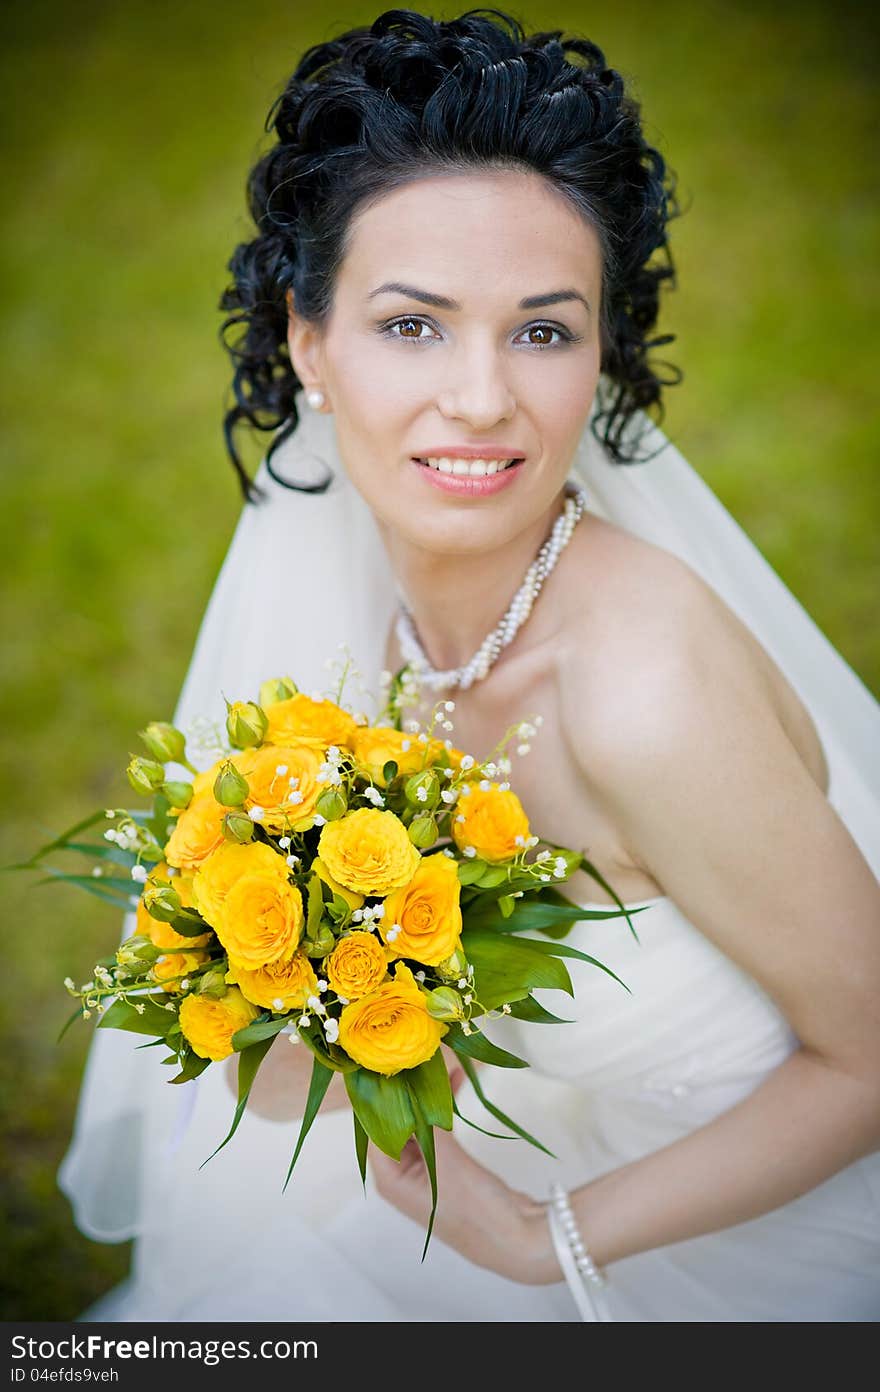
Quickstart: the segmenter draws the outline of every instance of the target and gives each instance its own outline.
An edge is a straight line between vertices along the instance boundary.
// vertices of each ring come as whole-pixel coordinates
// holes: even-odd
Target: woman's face
[[[401,540],[437,553],[462,554],[499,546],[545,514],[562,488],[592,404],[600,369],[601,248],[595,230],[538,174],[501,170],[483,174],[431,175],[389,193],[352,219],[349,249],[338,274],[331,316],[320,331],[300,320],[291,307],[289,343],[293,367],[306,387],[320,386],[334,415],[340,454],[350,478],[383,527]],[[524,457],[521,465],[475,485],[415,461],[460,446],[489,446],[493,458]],[[523,304],[540,296],[544,304]]]

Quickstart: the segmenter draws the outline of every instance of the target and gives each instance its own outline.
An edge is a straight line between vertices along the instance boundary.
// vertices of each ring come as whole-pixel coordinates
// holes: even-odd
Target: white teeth
[[[453,474],[459,476],[479,477],[495,474],[513,461],[509,459],[490,460],[478,459],[470,460],[454,457],[432,457],[419,461],[445,474]]]

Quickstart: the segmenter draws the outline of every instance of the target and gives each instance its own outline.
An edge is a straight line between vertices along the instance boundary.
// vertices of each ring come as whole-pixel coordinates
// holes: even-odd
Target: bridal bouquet
[[[525,1068],[525,1061],[492,1043],[480,1028],[484,1021],[509,1015],[536,1023],[560,1022],[530,995],[535,987],[573,991],[564,956],[603,965],[560,940],[575,919],[602,916],[571,903],[555,888],[583,863],[605,884],[580,853],[540,842],[506,776],[512,764],[504,751],[514,737],[521,753],[535,725],[517,724],[482,764],[443,737],[454,702],[437,702],[426,729],[402,717],[416,690],[414,674],[405,667],[394,678],[385,673],[386,704],[375,724],[353,713],[337,699],[303,693],[288,676],[263,682],[258,701],[227,701],[225,729],[214,726],[201,772],[183,733],[168,723],[153,722],[140,735],[146,754],[132,756],[126,772],[133,789],[150,800],[148,808],[100,810],[38,852],[27,867],[37,867],[49,852],[75,851],[96,861],[89,875],[48,872],[136,913],[136,931],[80,985],[64,982],[79,1004],[71,1019],[96,1017],[98,1026],[147,1034],[175,1069],[172,1084],[194,1079],[213,1062],[238,1054],[238,1100],[226,1143],[236,1131],[261,1061],[280,1032],[313,1054],[310,1088],[285,1186],[335,1071],[342,1073],[354,1115],[355,1149],[363,1181],[369,1141],[396,1160],[414,1134],[430,1175],[433,1202],[425,1252],[438,1205],[433,1127],[451,1130],[459,1112],[440,1045],[453,1049],[486,1110],[529,1143],[547,1149],[484,1096],[474,1062]],[[81,841],[80,834],[102,820],[109,823],[98,841]]]

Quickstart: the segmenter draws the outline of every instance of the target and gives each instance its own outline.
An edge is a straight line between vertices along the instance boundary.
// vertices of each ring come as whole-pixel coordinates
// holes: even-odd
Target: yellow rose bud
[[[336,942],[335,934],[326,925],[322,925],[314,938],[304,938],[304,949],[309,958],[323,958],[334,949]]]
[[[230,741],[234,747],[242,749],[261,744],[267,729],[267,714],[257,703],[236,701],[231,703],[227,702],[227,712],[226,727]]]
[[[128,780],[133,789],[140,794],[148,796],[157,791],[165,781],[165,771],[162,764],[136,755],[132,755],[126,769]]]
[[[142,897],[145,910],[151,918],[168,923],[172,922],[182,908],[182,902],[178,893],[170,885],[157,882],[148,879],[144,886]]]
[[[366,895],[382,896],[409,882],[418,867],[420,856],[401,821],[391,811],[368,808],[360,808],[333,822],[329,822],[322,828],[318,844],[318,853],[331,876],[345,887]]]
[[[192,799],[194,791],[193,785],[185,781],[170,780],[163,783],[161,790],[172,808],[181,810],[187,807]]]
[[[429,813],[420,813],[412,819],[408,827],[409,838],[413,845],[421,849],[430,849],[436,842],[438,834],[438,827],[435,818]]]
[[[259,698],[260,704],[264,709],[279,701],[287,699],[297,694],[298,688],[290,677],[269,679],[260,685]]]
[[[433,1057],[448,1026],[430,1016],[424,996],[405,963],[397,962],[394,979],[380,984],[375,990],[343,1007],[339,1021],[339,1043],[355,1063],[389,1077],[404,1069],[413,1068]]]
[[[434,965],[450,957],[460,946],[462,919],[457,863],[441,852],[421,858],[414,876],[407,885],[389,894],[384,903],[385,912],[379,923],[379,930],[385,943],[400,957],[412,959],[425,965]]]
[[[427,1009],[432,1018],[446,1021],[461,1020],[465,1018],[465,1014],[462,999],[458,992],[449,987],[442,986],[424,993]]]
[[[221,964],[208,970],[198,977],[195,989],[200,995],[204,995],[214,999],[221,999],[227,992],[226,971]]]
[[[248,782],[231,761],[225,761],[221,766],[213,785],[213,793],[216,800],[227,807],[239,807],[247,798],[249,791]]]
[[[139,735],[151,756],[163,764],[171,761],[181,762],[185,755],[185,736],[171,724],[166,722],[151,722]]]
[[[235,809],[226,813],[223,819],[223,833],[226,840],[242,844],[252,841],[254,835],[255,825],[249,816],[243,810]]]
[[[474,784],[469,785],[469,791],[461,790],[451,823],[452,837],[461,851],[473,846],[477,857],[495,863],[510,860],[523,850],[531,833],[527,817],[519,798],[510,790],[502,790],[497,783],[491,783],[485,790]]]
[[[255,1005],[248,1002],[237,987],[231,987],[221,999],[216,1000],[194,992],[185,995],[180,1004],[179,1021],[183,1035],[197,1055],[219,1062],[234,1053],[231,1041],[234,1034],[252,1022],[260,1012]]]
[[[146,892],[149,887],[169,883],[169,866],[163,861],[153,867],[137,906],[136,917],[137,932],[152,943],[155,947],[165,951],[177,949],[190,950],[210,944],[212,936],[210,932],[195,936],[189,936],[178,933],[169,922],[158,920],[149,913],[146,904]],[[192,882],[188,876],[177,874],[170,885],[180,900],[182,911],[193,909]]]
[[[226,980],[237,984],[245,998],[254,1004],[278,1013],[305,1007],[309,997],[318,995],[317,976],[307,956],[298,951],[286,957],[256,968],[251,969],[234,957],[230,957]]]
[[[348,808],[347,798],[339,787],[332,787],[324,790],[317,799],[314,809],[327,821],[333,821],[344,815]]]
[[[465,975],[468,964],[463,949],[459,946],[450,956],[435,964],[438,974],[444,979],[459,979]]]
[[[115,954],[117,964],[130,972],[147,966],[156,958],[156,950],[149,937],[139,934],[132,934],[121,943]]]
[[[274,702],[267,710],[268,724],[266,740],[274,745],[291,745],[306,744],[325,752],[329,745],[351,748],[357,727],[352,715],[330,700],[314,700],[300,691],[287,698]]]
[[[387,978],[388,972],[386,955],[378,938],[371,931],[355,930],[340,939],[324,965],[324,972],[331,988],[338,994],[350,1000],[365,996]]]
[[[425,769],[420,772],[408,778],[404,787],[405,797],[410,804],[422,811],[433,811],[440,799],[440,784],[438,776],[433,769]]]

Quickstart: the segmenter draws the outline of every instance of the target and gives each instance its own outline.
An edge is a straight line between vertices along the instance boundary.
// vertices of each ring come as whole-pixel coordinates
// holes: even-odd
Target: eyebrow
[[[460,303],[450,298],[398,282],[385,282],[367,295],[367,300],[384,293],[396,293],[422,302],[438,308],[459,311],[462,307]],[[518,307],[522,309],[532,309],[570,301],[580,301],[585,307],[588,313],[592,314],[591,306],[582,294],[573,289],[566,289],[527,297],[520,300]]]

